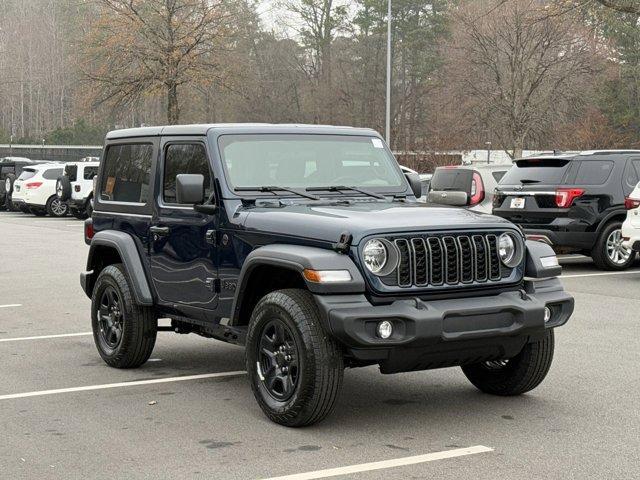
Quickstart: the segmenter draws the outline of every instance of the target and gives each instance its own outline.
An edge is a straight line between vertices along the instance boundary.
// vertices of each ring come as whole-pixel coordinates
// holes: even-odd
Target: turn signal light
[[[315,283],[338,283],[351,281],[351,276],[348,270],[319,270],[303,269],[303,276],[307,281]]]
[[[30,189],[34,189],[39,188],[42,184],[44,182],[31,182],[25,184],[25,188]]]
[[[572,206],[575,199],[579,198],[585,193],[585,189],[573,188],[561,188],[556,190],[556,203],[557,207],[562,208],[568,208]]]
[[[625,200],[625,207],[628,211],[629,210],[635,209],[640,207],[640,199],[636,199],[628,197],[626,197]]]

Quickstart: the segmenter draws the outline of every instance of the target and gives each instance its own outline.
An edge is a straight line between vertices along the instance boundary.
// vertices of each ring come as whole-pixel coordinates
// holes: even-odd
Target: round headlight
[[[388,256],[386,245],[381,240],[373,239],[366,243],[363,249],[363,260],[366,267],[369,271],[375,274],[380,274],[386,265]]]
[[[501,261],[506,267],[512,268],[516,266],[520,263],[522,255],[521,249],[519,248],[519,244],[514,237],[514,236],[508,233],[504,233],[499,237],[498,244],[498,250]]]

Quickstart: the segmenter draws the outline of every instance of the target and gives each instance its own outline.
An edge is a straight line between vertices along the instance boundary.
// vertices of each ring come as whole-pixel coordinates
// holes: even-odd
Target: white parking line
[[[244,375],[246,371],[233,371],[231,372],[223,372],[176,377],[125,382],[106,384],[66,388],[50,390],[36,391],[14,394],[0,395],[0,401],[4,400],[60,394],[97,390],[146,385],[185,381],[203,379],[224,377]]]
[[[640,270],[632,270],[634,271],[611,272],[607,272],[593,273],[583,274],[561,275],[560,278],[576,278],[583,277],[602,276],[621,275],[625,275],[640,274]]]
[[[79,332],[81,333],[58,334],[52,335],[36,336],[24,337],[4,338],[0,338],[0,342],[12,342],[21,341],[36,340],[47,339],[68,337],[87,336],[92,335],[92,332]]]
[[[0,305],[0,308],[9,308],[20,307],[23,305],[21,304],[7,304],[5,305]]]
[[[411,465],[439,460],[489,452],[493,452],[492,448],[479,445],[471,447],[456,449],[415,456],[399,458],[390,460],[368,463],[336,468],[283,476],[269,478],[264,480],[308,480],[319,479],[362,472],[392,468]]]

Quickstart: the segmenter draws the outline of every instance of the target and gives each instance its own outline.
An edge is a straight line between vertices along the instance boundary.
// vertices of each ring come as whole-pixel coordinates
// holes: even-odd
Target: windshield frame
[[[221,129],[220,131],[210,132],[210,140],[213,147],[211,151],[215,152],[216,162],[220,169],[220,174],[218,178],[224,177],[224,182],[220,182],[223,187],[223,198],[262,198],[267,197],[272,198],[276,195],[280,197],[289,197],[303,200],[302,198],[286,191],[278,192],[243,191],[239,192],[235,190],[236,186],[231,182],[229,173],[224,158],[220,138],[227,136],[273,135],[304,136],[349,136],[382,140],[383,149],[390,163],[390,167],[396,172],[400,180],[400,185],[396,187],[390,186],[362,186],[362,188],[378,194],[393,196],[403,195],[412,195],[405,177],[395,157],[381,137],[372,130],[364,129],[353,129],[349,127],[321,127],[311,126],[294,128],[273,126],[272,128],[238,129]],[[326,197],[340,197],[351,196],[364,197],[368,196],[356,191],[344,191],[339,192],[323,191],[313,191],[315,195]],[[292,188],[307,188],[297,186],[283,185]]]

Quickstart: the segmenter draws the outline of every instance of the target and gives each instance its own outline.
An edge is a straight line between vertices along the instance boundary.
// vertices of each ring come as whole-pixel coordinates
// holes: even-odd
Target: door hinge
[[[221,284],[220,279],[209,278],[205,278],[205,285],[208,290],[214,293],[220,293],[221,289]]]
[[[216,230],[207,230],[205,234],[205,239],[207,243],[213,246],[217,246],[217,237]]]

